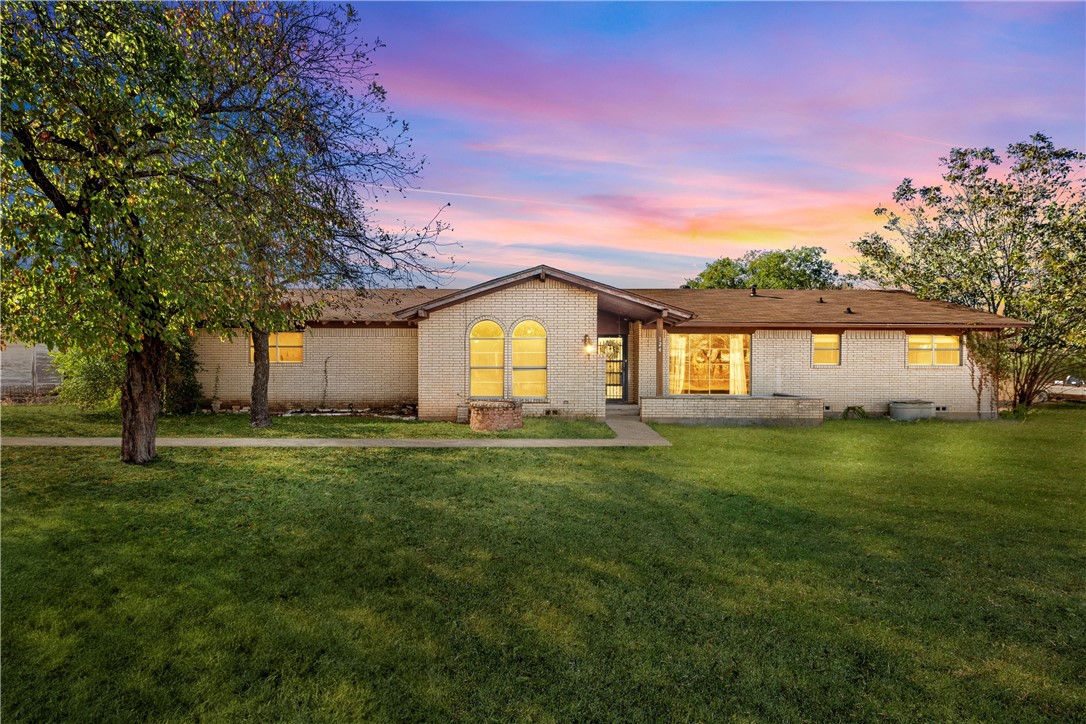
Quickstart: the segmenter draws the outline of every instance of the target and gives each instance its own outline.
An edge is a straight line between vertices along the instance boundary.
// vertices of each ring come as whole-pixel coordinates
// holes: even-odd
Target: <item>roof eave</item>
[[[689,328],[700,327],[710,328],[715,327],[738,329],[800,329],[823,328],[882,329],[930,329],[934,328],[988,331],[1013,328],[1024,329],[1034,327],[1032,323],[1011,319],[998,323],[965,323],[949,321],[902,322],[874,322],[852,321],[847,322],[824,320],[801,322],[712,322],[694,318],[689,324],[681,325]]]

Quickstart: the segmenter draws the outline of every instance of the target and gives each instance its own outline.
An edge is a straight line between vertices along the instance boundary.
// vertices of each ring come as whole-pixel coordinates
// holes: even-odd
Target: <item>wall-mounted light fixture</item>
[[[592,341],[589,335],[585,333],[583,340],[584,349],[586,356],[592,355],[594,351],[594,346]]]

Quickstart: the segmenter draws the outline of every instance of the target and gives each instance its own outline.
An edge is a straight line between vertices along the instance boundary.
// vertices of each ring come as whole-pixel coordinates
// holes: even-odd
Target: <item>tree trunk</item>
[[[254,325],[251,332],[253,351],[253,376],[250,405],[250,423],[252,428],[265,428],[270,426],[271,422],[268,403],[268,386],[270,369],[268,335],[267,331],[260,329]]]
[[[126,356],[126,367],[121,399],[122,433],[121,460],[126,463],[142,464],[154,461],[156,454],[157,418],[161,408],[165,376],[165,364],[167,345],[163,340],[155,338],[144,338],[141,351],[130,351]]]

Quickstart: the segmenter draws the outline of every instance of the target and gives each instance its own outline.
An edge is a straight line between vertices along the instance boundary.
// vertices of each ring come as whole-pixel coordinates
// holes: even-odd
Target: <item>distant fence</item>
[[[61,377],[54,367],[49,349],[43,344],[29,346],[19,343],[10,343],[0,353],[0,397],[17,399],[33,397],[50,393],[61,383]]]

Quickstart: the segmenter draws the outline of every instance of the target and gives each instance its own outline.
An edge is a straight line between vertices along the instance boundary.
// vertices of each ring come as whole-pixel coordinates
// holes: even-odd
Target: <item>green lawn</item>
[[[911,424],[861,420],[835,421],[814,429],[658,428],[675,446],[643,449],[305,450],[162,448],[159,462],[143,468],[121,465],[114,449],[4,448],[2,464],[2,716],[6,721],[308,721],[409,720],[834,721],[843,719],[914,721],[1082,721],[1086,712],[1086,408],[1057,407],[1020,422]]]
[[[493,433],[476,433],[464,424],[397,419],[338,416],[305,416],[273,417],[272,427],[257,430],[250,427],[247,414],[219,413],[221,414],[165,415],[159,419],[158,435],[165,437],[306,437],[351,438],[612,438],[615,434],[605,424],[581,420],[566,420],[558,418],[527,418],[522,429]],[[121,436],[120,412],[114,410],[85,411],[69,405],[51,404],[47,405],[9,405],[0,407],[0,433],[9,436]]]

